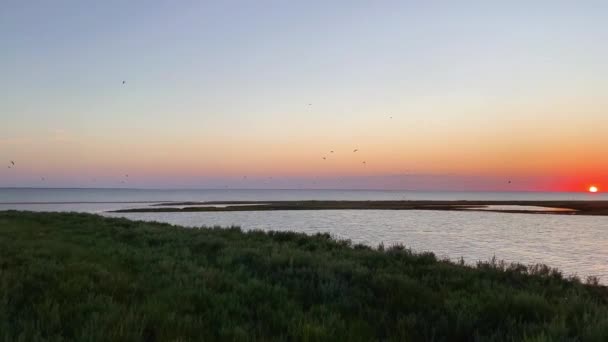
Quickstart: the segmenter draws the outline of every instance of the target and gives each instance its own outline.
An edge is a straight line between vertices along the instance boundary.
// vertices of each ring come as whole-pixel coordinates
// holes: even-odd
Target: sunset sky
[[[359,188],[447,190],[584,191],[591,185],[608,188],[608,1],[400,1],[0,1],[0,187],[29,186],[179,188]]]

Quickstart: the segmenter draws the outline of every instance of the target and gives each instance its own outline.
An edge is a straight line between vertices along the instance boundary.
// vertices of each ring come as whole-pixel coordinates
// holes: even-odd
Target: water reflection
[[[456,259],[463,257],[465,261],[471,263],[480,260],[487,260],[493,257],[526,264],[543,263],[560,268],[566,274],[576,274],[582,277],[597,275],[605,282],[608,278],[608,217],[590,216],[542,215],[495,213],[489,212],[363,210],[324,210],[320,211],[271,211],[217,212],[147,213],[107,213],[103,215],[150,221],[157,221],[193,227],[207,225],[240,226],[245,230],[255,229],[268,230],[286,230],[306,233],[327,232],[339,238],[350,239],[354,242],[376,246],[381,243],[388,245],[399,243],[418,251],[431,251],[442,257]]]

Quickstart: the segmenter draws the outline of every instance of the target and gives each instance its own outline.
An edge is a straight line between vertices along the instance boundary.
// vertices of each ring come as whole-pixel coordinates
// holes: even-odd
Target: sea
[[[418,252],[433,252],[440,258],[455,260],[463,259],[468,264],[495,259],[529,265],[541,263],[560,269],[566,276],[575,275],[584,280],[587,276],[597,276],[603,284],[608,284],[608,216],[553,215],[549,214],[519,214],[471,211],[385,210],[262,211],[226,212],[144,213],[111,213],[112,210],[143,207],[162,202],[177,201],[198,201],[345,200],[608,200],[608,194],[540,192],[440,192],[365,190],[269,190],[245,189],[73,189],[1,188],[0,193],[0,210],[61,211],[88,212],[110,217],[123,217],[134,220],[165,222],[190,227],[215,226],[239,226],[244,230],[265,230],[292,231],[310,234],[326,231],[338,239],[346,239],[375,247],[381,244],[388,246],[399,244]]]

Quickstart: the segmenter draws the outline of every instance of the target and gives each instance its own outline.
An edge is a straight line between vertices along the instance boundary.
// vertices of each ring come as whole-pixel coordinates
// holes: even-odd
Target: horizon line
[[[148,188],[111,187],[26,187],[4,187],[0,186],[0,190],[21,190],[25,189],[38,190],[127,190],[150,191],[191,190],[201,191],[218,190],[239,190],[241,191],[246,190],[257,191],[261,190],[274,191],[378,191],[401,192],[434,192],[461,193],[465,192],[472,193],[589,193],[586,191],[568,191],[534,190],[519,190],[515,191],[495,190],[425,190],[403,189],[362,188],[234,188],[230,187],[212,188],[200,188],[194,187],[190,188],[186,187]]]

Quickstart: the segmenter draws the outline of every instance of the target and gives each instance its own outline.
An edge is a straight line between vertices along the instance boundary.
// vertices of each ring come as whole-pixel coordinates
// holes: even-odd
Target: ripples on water
[[[373,246],[383,243],[388,246],[394,244],[402,244],[417,251],[431,251],[440,257],[446,257],[455,260],[461,257],[468,263],[495,258],[526,264],[544,263],[561,269],[566,275],[575,274],[584,277],[588,275],[599,275],[605,281],[608,277],[608,235],[606,231],[608,219],[604,217],[582,216],[495,213],[485,212],[369,210],[325,210],[321,211],[277,211],[156,213],[113,213],[105,215],[140,220],[165,222],[192,227],[215,225],[225,226],[238,225],[245,230],[257,229],[266,230],[287,230],[306,233],[328,232],[337,237]]]
[[[218,225],[223,226],[238,225],[244,229],[285,230],[307,233],[328,232],[334,236],[373,246],[383,243],[387,246],[394,244],[402,244],[416,251],[431,251],[440,257],[447,257],[454,260],[462,257],[468,263],[495,258],[526,264],[544,263],[561,269],[566,275],[575,274],[584,277],[591,275],[599,276],[603,283],[608,283],[608,217],[529,214],[512,214],[474,211],[428,211],[368,210],[279,211],[150,213],[103,213],[109,210],[140,207],[148,205],[143,203],[21,204],[0,204],[0,210],[13,209],[41,211],[73,211],[92,212],[114,217],[125,217],[129,219],[164,222],[192,227]],[[258,192],[244,191],[249,195],[238,198],[238,191],[219,191],[196,197],[196,192],[188,192],[189,197],[155,193],[151,198],[141,195],[122,198],[119,194],[86,196],[82,193],[54,196],[55,201],[118,199],[123,201],[186,200],[253,200],[308,199],[316,193],[283,192],[271,190]],[[403,199],[403,192],[358,192],[316,191],[319,199],[370,199]],[[466,198],[471,199],[540,199],[544,198],[514,197],[514,193],[498,195],[485,193],[486,198]],[[21,194],[17,199],[30,199],[25,202],[34,202],[38,198],[31,194]],[[421,198],[409,193],[410,199],[462,199],[458,198]],[[8,202],[5,195],[0,195],[2,202]],[[40,198],[47,199],[48,193]],[[11,201],[18,202],[13,196]]]

